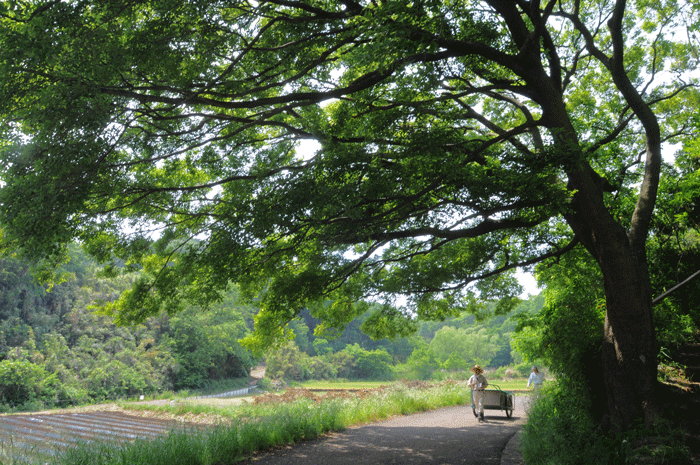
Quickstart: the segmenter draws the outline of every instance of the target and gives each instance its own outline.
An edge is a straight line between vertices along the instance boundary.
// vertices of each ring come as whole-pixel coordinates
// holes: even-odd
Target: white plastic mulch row
[[[103,411],[92,412],[56,414],[12,415],[0,416],[0,456],[35,455],[53,455],[57,449],[65,448],[80,442],[105,441],[120,441],[154,437],[166,434],[173,430],[197,426],[180,422],[128,415],[121,412]]]

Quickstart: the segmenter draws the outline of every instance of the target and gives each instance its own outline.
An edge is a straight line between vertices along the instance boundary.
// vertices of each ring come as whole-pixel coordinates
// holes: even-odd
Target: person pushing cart
[[[483,369],[477,364],[469,370],[474,374],[469,379],[467,384],[472,390],[473,402],[478,412],[478,417],[480,422],[484,420],[484,409],[483,407],[484,391],[488,385],[488,381],[483,373]]]

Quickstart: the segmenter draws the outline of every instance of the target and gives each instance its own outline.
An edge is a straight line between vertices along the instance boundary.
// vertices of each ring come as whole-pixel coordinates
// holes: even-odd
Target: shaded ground
[[[466,464],[499,465],[506,445],[526,421],[522,398],[516,396],[516,408],[511,419],[506,418],[505,413],[497,410],[487,410],[485,422],[481,423],[474,417],[470,405],[453,407],[395,418],[377,423],[350,428],[345,431],[328,435],[324,438],[260,454],[242,463],[250,465],[299,465],[332,464],[336,465],[431,464],[449,465]]]
[[[665,417],[671,419],[674,425],[682,428],[685,433],[685,440],[691,451],[693,463],[700,464],[700,342],[692,342],[685,345],[682,352],[676,361],[681,366],[685,367],[681,372],[683,376],[676,378],[670,373],[666,384],[662,385],[661,394]],[[700,340],[700,335],[695,338]]]
[[[693,463],[700,464],[700,383],[687,383],[682,387],[675,385],[666,385],[663,389],[662,397],[665,397],[664,408],[664,417],[670,418],[673,425],[682,429],[684,433],[686,443],[689,447],[691,451]]]

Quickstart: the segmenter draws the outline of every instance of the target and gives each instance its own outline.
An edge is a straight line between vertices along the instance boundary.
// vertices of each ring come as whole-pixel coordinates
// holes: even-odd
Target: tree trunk
[[[657,415],[655,392],[657,364],[657,346],[653,321],[651,287],[644,247],[636,248],[627,231],[619,224],[605,207],[603,200],[603,193],[594,175],[586,168],[570,175],[570,188],[577,190],[572,205],[574,212],[566,218],[580,240],[597,261],[603,273],[606,301],[606,313],[602,354],[602,375],[606,390],[606,403],[603,424],[614,431],[624,431],[635,425],[638,421],[653,422]]]
[[[615,225],[618,229],[595,243],[599,254],[597,258],[603,272],[606,298],[606,312],[602,353],[603,376],[607,394],[606,422],[614,432],[628,430],[636,422],[643,419],[646,424],[653,422],[657,417],[655,390],[657,367],[657,348],[651,301],[651,287],[646,260],[633,250],[622,227]]]

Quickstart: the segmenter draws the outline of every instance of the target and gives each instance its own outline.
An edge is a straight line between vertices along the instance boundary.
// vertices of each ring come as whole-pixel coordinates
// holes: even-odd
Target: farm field
[[[59,450],[74,446],[83,442],[96,441],[100,442],[113,441],[127,441],[139,439],[148,439],[163,435],[178,429],[202,428],[202,424],[130,414],[119,410],[88,410],[71,413],[43,413],[0,416],[0,463],[20,462],[31,456],[38,460],[45,459],[52,456]]]
[[[527,387],[527,379],[521,379],[507,380],[505,381],[497,379],[488,379],[489,383],[491,387],[498,386],[500,389],[509,391],[518,392],[526,392],[530,390]]]
[[[160,437],[177,430],[202,429],[222,421],[227,421],[239,415],[239,407],[272,402],[282,402],[304,397],[315,400],[331,397],[350,395],[363,398],[368,394],[388,389],[395,383],[389,382],[360,381],[322,382],[306,382],[299,387],[258,395],[246,395],[224,398],[215,396],[169,400],[161,400],[126,403],[120,405],[108,404],[64,410],[39,412],[30,414],[0,415],[0,464],[46,463],[58,451],[84,443],[115,443]],[[505,390],[520,391],[527,383],[523,380],[507,383],[492,383]],[[26,461],[29,456],[34,462]]]
[[[393,384],[393,381],[342,381],[320,380],[312,380],[301,383],[301,387],[312,390],[338,390],[340,389],[347,390],[372,389]]]
[[[301,387],[311,390],[347,390],[372,389],[392,384],[394,382],[388,381],[320,381],[314,380],[301,383]],[[504,390],[520,392],[521,391],[527,391],[527,379],[523,379],[501,380],[497,379],[489,380],[490,384]]]

